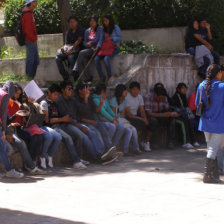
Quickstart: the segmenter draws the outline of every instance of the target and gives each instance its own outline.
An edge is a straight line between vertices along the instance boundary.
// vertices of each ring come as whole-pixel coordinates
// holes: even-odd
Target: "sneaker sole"
[[[116,156],[112,159],[106,162],[102,163],[103,166],[108,165],[114,162],[116,162],[116,160],[117,160],[119,156],[118,155]]]
[[[114,146],[110,148],[106,153],[101,156],[101,159],[104,160],[105,160],[111,157],[114,152],[115,154],[116,148],[115,146]]]

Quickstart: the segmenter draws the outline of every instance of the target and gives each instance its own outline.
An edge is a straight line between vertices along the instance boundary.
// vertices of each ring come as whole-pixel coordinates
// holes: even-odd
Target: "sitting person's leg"
[[[65,69],[63,62],[66,58],[62,52],[61,53],[61,49],[59,49],[55,60],[59,71],[63,78],[65,80],[69,79],[69,74]]]
[[[58,149],[61,142],[62,138],[61,134],[56,131],[53,129],[49,127],[45,126],[43,127],[42,128],[42,129],[49,133],[51,135],[52,139],[51,145],[49,146],[47,154],[48,156],[48,166],[52,168],[53,168],[53,158],[55,154]],[[45,156],[44,158],[46,158]]]
[[[195,48],[193,47],[191,47],[187,49],[186,53],[193,55],[195,55]]]
[[[35,165],[30,155],[29,151],[25,142],[17,136],[18,135],[13,134],[14,143],[13,141],[12,146],[18,149],[21,154],[22,157],[26,167],[29,170],[30,174],[38,175],[42,175],[46,174],[46,172],[42,170],[41,170],[37,167]]]
[[[37,158],[40,154],[40,150],[42,149],[41,146],[42,146],[44,141],[44,138],[43,133],[42,135],[38,135],[30,136],[30,139],[28,147],[32,160],[36,166],[36,160]]]
[[[141,153],[138,140],[138,135],[137,131],[135,127],[133,127],[131,128],[132,132],[132,136],[133,144],[133,148],[134,152],[139,153],[137,154]]]
[[[102,71],[101,61],[102,57],[98,56],[96,56],[94,60],[95,60],[95,63],[97,71],[101,81],[105,81],[106,78]]]
[[[111,64],[110,62],[112,58],[120,52],[120,48],[119,47],[115,47],[114,51],[113,51],[112,55],[108,56],[105,56],[104,58],[104,62],[106,67],[108,79],[112,78],[111,77]]]
[[[129,148],[132,136],[132,129],[130,128],[125,128],[124,131],[124,141],[123,152],[126,154],[128,154],[129,150]]]
[[[218,52],[214,51],[210,52],[212,53],[214,59],[214,63],[220,65],[220,54]]]
[[[73,163],[73,167],[79,169],[83,169],[87,168],[81,161],[81,160],[78,154],[72,138],[71,136],[61,129],[59,128],[55,128],[56,131],[61,135],[64,142],[68,151],[71,156],[72,161]]]
[[[47,155],[51,145],[53,142],[53,135],[47,131],[46,130],[43,134],[43,141],[42,152],[40,156],[41,165],[40,166],[45,169],[47,168],[46,161]],[[46,127],[42,127],[43,129]]]

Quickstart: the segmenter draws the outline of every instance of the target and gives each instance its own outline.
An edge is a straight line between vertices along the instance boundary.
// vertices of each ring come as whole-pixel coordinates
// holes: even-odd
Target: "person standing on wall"
[[[37,7],[37,1],[35,0],[27,0],[26,2],[26,6],[22,11],[23,16],[22,17],[22,27],[23,33],[25,37],[26,53],[27,53],[26,58],[26,72],[27,76],[31,79],[34,79],[40,60],[39,61],[39,56],[37,42],[37,31],[35,22],[33,14],[33,10]]]
[[[217,154],[221,148],[221,144],[224,137],[224,104],[223,106],[224,98],[224,84],[222,81],[222,75],[221,66],[213,64],[208,67],[207,72],[206,80],[203,81],[199,86],[197,90],[196,98],[195,103],[196,106],[201,107],[198,105],[203,105],[203,111],[200,120],[199,127],[199,131],[203,131],[205,135],[207,144],[207,154],[206,158],[205,171],[203,181],[205,183],[220,183],[219,177],[217,159]]]

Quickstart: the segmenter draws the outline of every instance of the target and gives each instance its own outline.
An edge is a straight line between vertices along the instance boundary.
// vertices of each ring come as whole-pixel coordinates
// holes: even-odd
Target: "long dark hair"
[[[208,106],[212,105],[211,104],[210,94],[211,88],[211,82],[221,70],[220,66],[216,64],[213,64],[209,66],[207,70],[206,77],[206,84],[205,86],[207,99],[208,101]]]
[[[125,85],[121,84],[120,84],[116,86],[115,91],[115,95],[118,106],[120,103],[120,98],[121,98],[124,91],[128,89],[127,88]]]
[[[184,83],[180,83],[177,85],[176,92],[180,93],[181,88],[184,87],[187,89],[187,85]]]
[[[98,20],[100,19],[96,16],[92,16],[89,18],[89,22],[90,22],[92,18],[97,24],[94,30],[94,32],[96,32],[98,27],[99,27]]]
[[[19,89],[21,92],[21,93],[18,99],[14,99],[16,98],[14,97],[11,99],[16,100],[22,104],[23,102],[23,89],[18,83],[14,83],[15,91],[17,92]]]
[[[105,18],[109,20],[109,29],[103,24],[105,34],[106,33],[112,34],[112,33],[115,27],[115,25],[113,17],[110,15],[108,14],[103,17],[104,18]]]

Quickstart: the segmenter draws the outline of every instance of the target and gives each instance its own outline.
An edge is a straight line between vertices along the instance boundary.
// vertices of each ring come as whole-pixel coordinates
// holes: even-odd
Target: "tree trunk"
[[[71,16],[72,12],[72,10],[69,0],[57,0],[57,2],[59,10],[59,14],[60,14],[62,30],[64,39],[65,39],[65,35],[68,28],[68,23],[67,21],[70,16]]]

